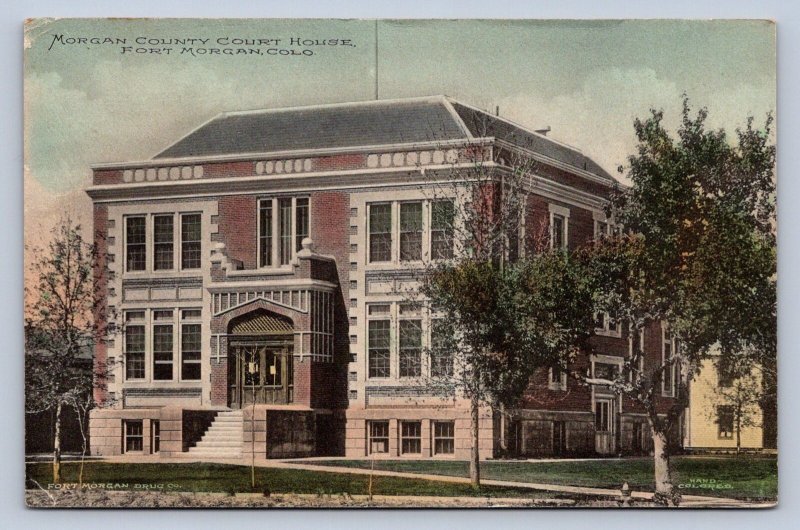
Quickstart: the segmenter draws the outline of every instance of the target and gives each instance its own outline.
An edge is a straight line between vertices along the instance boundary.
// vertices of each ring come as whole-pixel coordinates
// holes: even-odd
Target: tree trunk
[[[651,417],[649,419],[654,447],[654,466],[655,492],[653,500],[657,505],[668,506],[677,506],[680,501],[680,495],[673,484],[668,445],[667,432],[655,423]]]
[[[736,417],[736,454],[739,455],[741,451],[741,412],[740,410]]]
[[[54,442],[53,463],[53,481],[56,485],[61,483],[61,418],[62,404],[59,402],[56,409],[55,416]]]
[[[480,404],[477,397],[471,398],[471,432],[472,442],[470,464],[470,478],[471,484],[474,489],[480,489],[480,483],[479,432],[479,408]]]

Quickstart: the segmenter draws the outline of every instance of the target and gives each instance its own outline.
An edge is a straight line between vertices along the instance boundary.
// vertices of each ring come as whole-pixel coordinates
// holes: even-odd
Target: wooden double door
[[[229,346],[229,407],[238,408],[252,404],[285,404],[293,402],[293,361],[291,345],[284,342],[257,342],[234,343]]]

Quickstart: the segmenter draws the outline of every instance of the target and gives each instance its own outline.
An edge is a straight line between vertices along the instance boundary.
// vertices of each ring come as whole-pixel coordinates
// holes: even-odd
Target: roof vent
[[[542,129],[536,129],[535,132],[544,136],[545,136],[551,131],[551,127],[549,125]]]

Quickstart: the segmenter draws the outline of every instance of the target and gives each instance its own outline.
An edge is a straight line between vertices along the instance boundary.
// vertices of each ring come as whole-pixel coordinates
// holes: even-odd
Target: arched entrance
[[[252,403],[261,404],[284,404],[293,402],[293,322],[288,318],[260,308],[231,321],[228,330],[228,350],[229,384],[228,405],[232,408],[241,408]]]

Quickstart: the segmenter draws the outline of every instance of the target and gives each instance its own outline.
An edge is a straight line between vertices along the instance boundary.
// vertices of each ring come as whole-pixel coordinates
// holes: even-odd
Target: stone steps
[[[241,410],[219,412],[212,423],[196,445],[188,449],[187,456],[201,456],[219,458],[240,458],[243,440],[243,416]]]

